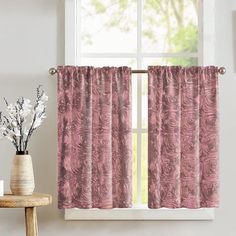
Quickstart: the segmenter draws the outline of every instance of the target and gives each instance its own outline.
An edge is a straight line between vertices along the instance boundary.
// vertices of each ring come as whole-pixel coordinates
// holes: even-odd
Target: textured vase
[[[13,160],[11,169],[10,186],[10,187],[12,194],[17,195],[32,195],[33,192],[35,187],[34,176],[32,161],[31,156],[27,154],[29,153],[27,152],[17,152]]]

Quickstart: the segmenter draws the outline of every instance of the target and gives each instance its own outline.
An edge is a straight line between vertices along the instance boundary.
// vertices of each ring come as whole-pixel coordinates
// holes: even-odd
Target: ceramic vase
[[[16,154],[13,160],[11,169],[10,182],[10,188],[13,195],[32,195],[33,192],[35,187],[34,176],[32,161],[31,157],[28,153],[28,151],[24,151],[19,152],[16,152]]]

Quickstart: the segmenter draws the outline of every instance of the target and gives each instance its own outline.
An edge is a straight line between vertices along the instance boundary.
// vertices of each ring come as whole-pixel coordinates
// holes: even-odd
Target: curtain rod
[[[218,73],[222,75],[226,73],[226,68],[224,67],[219,67],[218,69]],[[145,70],[141,70],[135,69],[136,70],[132,70],[132,73],[140,74],[142,73],[146,73],[149,71]],[[53,75],[57,73],[57,69],[55,68],[50,68],[49,70],[49,74],[52,75]]]

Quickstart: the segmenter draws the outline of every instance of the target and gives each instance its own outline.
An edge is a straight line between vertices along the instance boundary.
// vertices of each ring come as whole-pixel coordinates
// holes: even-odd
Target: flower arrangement
[[[26,151],[28,146],[29,140],[35,130],[41,125],[43,121],[46,117],[45,113],[46,109],[46,102],[48,101],[48,97],[42,89],[41,91],[41,86],[38,86],[37,93],[36,103],[33,107],[30,100],[23,97],[17,99],[16,103],[10,103],[4,98],[6,105],[6,116],[0,111],[0,133],[1,137],[5,137],[13,144],[17,151]]]

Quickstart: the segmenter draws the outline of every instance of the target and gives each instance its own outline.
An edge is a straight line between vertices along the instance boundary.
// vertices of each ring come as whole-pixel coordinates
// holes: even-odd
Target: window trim
[[[64,216],[65,220],[213,220],[215,217],[215,212],[214,208],[188,209],[148,209],[147,207],[140,205],[141,199],[138,200],[139,205],[129,209],[118,209],[118,208],[106,210],[96,209],[66,209]],[[141,62],[140,58],[144,57],[197,57],[199,60],[199,65],[214,65],[214,61],[215,55],[214,51],[215,39],[215,0],[199,0],[202,7],[199,14],[199,38],[199,48],[198,53],[143,53],[139,50],[138,53],[119,53],[118,57],[116,53],[83,53],[82,56],[87,57],[108,57],[115,58],[119,57],[126,58],[130,57],[137,58],[138,68],[136,69],[141,69]],[[65,0],[65,65],[76,65],[80,63],[79,59],[77,56],[80,52],[80,42],[76,35],[80,32],[80,23],[78,19],[80,0]],[[136,134],[141,134],[148,130],[140,128],[141,126],[137,124]],[[141,91],[141,75],[138,75],[137,81],[138,91]],[[140,12],[142,8],[142,0],[137,0],[137,11]],[[140,100],[138,100],[137,112],[140,114],[142,105]],[[137,139],[137,147],[140,148],[141,137]],[[137,169],[137,173],[141,173],[140,169],[142,165],[138,164]],[[141,25],[141,18],[139,16],[136,24]],[[138,182],[138,192],[141,193],[141,184]],[[137,158],[140,158],[141,151],[137,151]],[[141,35],[141,26],[140,26],[137,34]],[[138,40],[138,49],[141,44],[141,40]],[[138,119],[137,123],[142,123]],[[141,197],[141,194],[137,195]]]
[[[112,220],[110,221],[119,220],[139,220],[143,221],[158,220],[211,220],[215,219],[214,208],[184,209],[183,208],[177,209],[169,209],[165,208],[157,209],[150,209],[146,207],[134,207],[132,208],[125,208],[103,209],[65,209],[65,220],[82,220],[86,221],[93,220]]]

